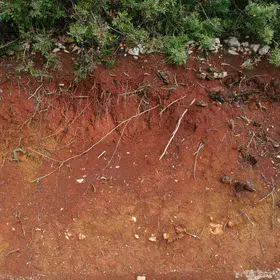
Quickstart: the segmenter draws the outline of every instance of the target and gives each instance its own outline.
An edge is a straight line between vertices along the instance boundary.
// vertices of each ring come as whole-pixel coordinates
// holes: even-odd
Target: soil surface
[[[280,279],[279,231],[280,221],[279,181],[280,147],[280,71],[263,61],[251,71],[240,68],[242,62],[239,58],[214,56],[207,59],[190,58],[186,66],[176,67],[167,65],[163,57],[156,55],[145,56],[136,60],[131,57],[120,57],[112,70],[100,66],[85,80],[77,84],[73,83],[73,61],[65,54],[60,56],[60,67],[51,78],[38,79],[15,71],[16,61],[2,60],[0,74],[0,149],[1,153],[0,174],[0,279],[135,279],[139,276],[148,279]],[[227,71],[227,76],[221,79],[212,78],[215,74]]]

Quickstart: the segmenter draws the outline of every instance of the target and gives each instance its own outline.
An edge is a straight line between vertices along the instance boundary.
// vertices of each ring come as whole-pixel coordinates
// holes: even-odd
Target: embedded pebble
[[[157,240],[156,236],[153,236],[153,235],[147,239],[152,242],[156,242]]]
[[[146,276],[137,276],[137,280],[146,280]]]
[[[170,235],[168,233],[164,233],[163,236],[164,240],[166,240],[170,238]]]
[[[227,226],[227,227],[231,228],[236,224],[232,221],[228,221]]]
[[[81,240],[84,240],[86,237],[84,234],[80,233],[78,237],[80,241]]]

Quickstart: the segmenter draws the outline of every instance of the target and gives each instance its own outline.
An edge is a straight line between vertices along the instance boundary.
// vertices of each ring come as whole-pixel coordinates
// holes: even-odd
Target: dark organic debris
[[[238,150],[240,151],[241,155],[245,160],[246,161],[254,167],[258,162],[258,160],[251,154],[247,152],[246,152],[242,149]]]
[[[228,101],[223,97],[221,93],[214,93],[210,92],[208,95],[213,101],[217,101],[221,103],[224,103]]]
[[[169,73],[166,71],[158,71],[157,74],[160,79],[166,84],[169,84],[170,82]]]
[[[234,186],[235,191],[238,192],[247,191],[252,192],[256,192],[256,187],[255,189],[254,185],[247,181],[235,181]]]
[[[243,181],[235,180],[229,176],[224,176],[220,179],[223,184],[233,185],[231,184],[233,184],[235,192],[244,192],[242,191],[256,192],[256,190],[255,186],[248,181]]]
[[[244,155],[245,160],[253,166],[255,166],[257,163],[258,162],[256,158],[250,154],[249,154],[245,156]]]

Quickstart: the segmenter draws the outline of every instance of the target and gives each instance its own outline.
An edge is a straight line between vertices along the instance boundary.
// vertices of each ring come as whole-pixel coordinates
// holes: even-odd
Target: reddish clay
[[[0,167],[0,279],[82,279],[136,279],[136,275],[146,275],[148,279],[236,279],[236,273],[249,269],[272,270],[279,267],[279,209],[277,192],[279,188],[280,96],[270,83],[272,79],[279,80],[279,71],[263,62],[251,72],[240,70],[241,61],[214,57],[204,64],[193,58],[183,67],[167,66],[162,57],[150,55],[136,61],[131,58],[120,58],[113,69],[99,68],[86,80],[77,85],[73,84],[72,63],[66,56],[61,57],[63,69],[55,74],[52,81],[37,82],[30,77],[16,74],[12,69],[7,69],[8,61],[2,61],[0,104],[0,145],[3,162]],[[210,81],[197,79],[198,69],[207,70],[209,63],[219,71],[227,71],[238,83],[226,84],[227,79]],[[228,175],[236,180],[249,181],[257,188],[257,192],[235,192],[233,184],[223,184],[220,179]],[[158,160],[172,134],[181,115],[194,98],[196,101],[183,118],[181,125],[162,160]],[[170,84],[164,84],[157,74],[158,70],[168,72]],[[221,103],[209,98],[210,91],[220,94],[227,100]],[[156,108],[119,126],[121,122],[156,106]],[[51,172],[45,179],[35,180]],[[183,228],[179,236],[176,227]],[[201,100],[206,107],[197,106]],[[18,147],[27,153],[16,152]],[[157,239],[153,242],[148,239],[153,236]],[[225,61],[232,66],[220,65]],[[168,104],[182,98],[167,108]],[[12,159],[19,158],[19,164]],[[274,189],[272,194],[262,199]]]

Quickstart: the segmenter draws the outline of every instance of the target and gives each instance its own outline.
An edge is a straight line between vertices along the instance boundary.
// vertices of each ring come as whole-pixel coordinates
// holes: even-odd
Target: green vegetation
[[[225,38],[232,35],[242,38],[248,37],[251,42],[270,45],[276,49],[271,52],[270,62],[279,66],[280,56],[278,45],[280,38],[280,6],[277,0],[177,0],[42,0],[6,0],[0,2],[0,51],[1,55],[11,52],[21,53],[25,59],[31,60],[35,53],[40,53],[44,59],[48,68],[56,65],[56,56],[53,50],[57,47],[57,43],[62,42],[65,46],[76,45],[79,51],[76,55],[76,72],[77,78],[84,78],[88,72],[94,69],[94,62],[104,63],[109,67],[113,65],[115,54],[120,44],[130,47],[135,47],[141,41],[147,48],[166,53],[168,63],[183,64],[187,59],[185,48],[187,41],[193,41],[200,45],[203,49],[208,50],[212,48],[215,37]],[[33,69],[33,63],[26,63],[24,68]]]

